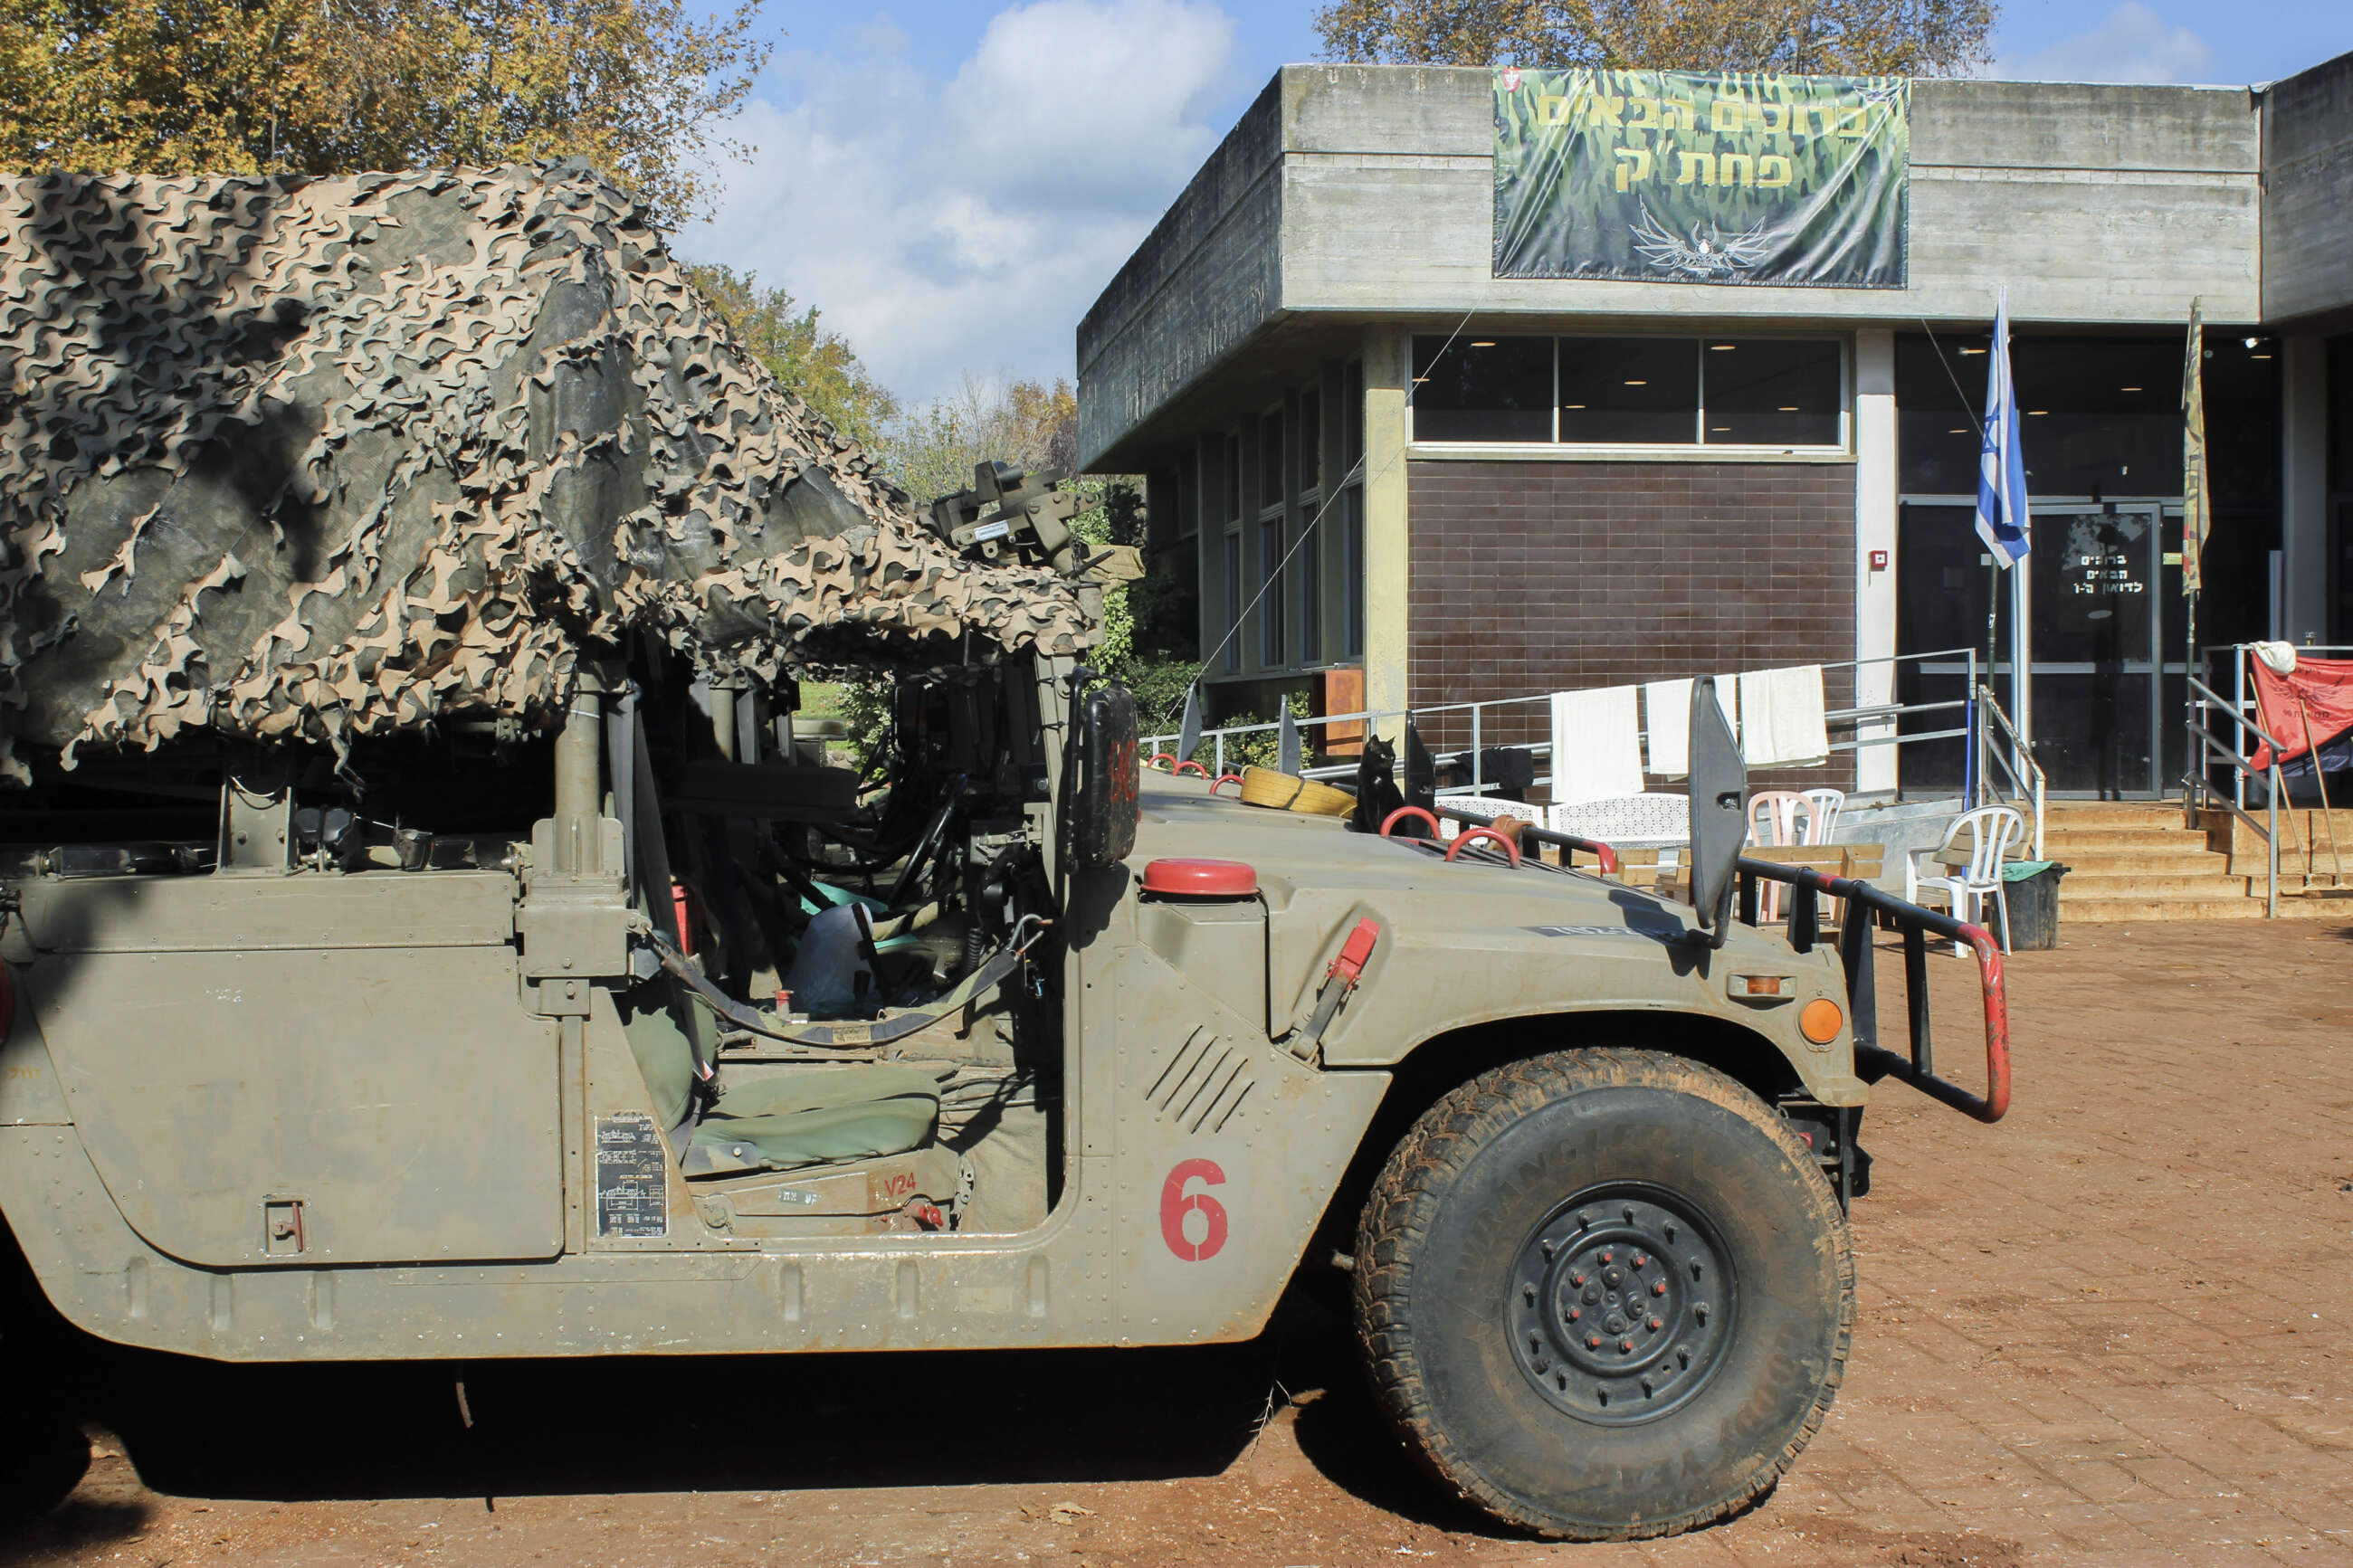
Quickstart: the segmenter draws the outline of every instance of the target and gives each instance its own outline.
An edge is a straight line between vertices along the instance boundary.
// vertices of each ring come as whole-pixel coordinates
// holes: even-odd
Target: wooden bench
[[[1876,881],[1884,870],[1886,849],[1883,844],[1862,843],[1791,847],[1750,847],[1743,852],[1747,858],[1780,865],[1807,867],[1825,874],[1855,880]],[[1689,901],[1690,867],[1688,851],[1680,854],[1674,865],[1662,867],[1659,848],[1630,849],[1621,854],[1618,879],[1630,886],[1678,901]],[[1827,900],[1822,916],[1825,925],[1837,923],[1843,900]]]

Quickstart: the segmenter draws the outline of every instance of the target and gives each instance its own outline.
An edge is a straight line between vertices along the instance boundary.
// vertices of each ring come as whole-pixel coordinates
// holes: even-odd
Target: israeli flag
[[[1998,301],[1981,438],[1980,472],[1974,526],[1996,561],[2003,568],[2012,567],[2028,554],[2029,504],[2018,409],[2011,373],[2010,329],[2005,289]]]

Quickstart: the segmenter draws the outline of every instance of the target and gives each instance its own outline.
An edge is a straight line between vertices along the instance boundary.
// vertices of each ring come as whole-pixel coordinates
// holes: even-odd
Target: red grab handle
[[[1440,823],[1431,812],[1419,806],[1404,805],[1392,812],[1384,820],[1380,828],[1380,836],[1386,838],[1391,837],[1393,828],[1400,820],[1409,816],[1417,817],[1428,825],[1431,838],[1440,837]]]
[[[1208,769],[1197,761],[1188,760],[1176,764],[1175,771],[1177,775],[1185,775],[1188,770],[1195,775],[1206,778],[1210,776]]]
[[[1472,827],[1459,834],[1447,851],[1445,859],[1451,864],[1462,849],[1476,840],[1483,839],[1490,840],[1503,847],[1514,869],[1522,865],[1521,853],[1516,844],[1505,835],[1491,827]]]
[[[1239,784],[1244,782],[1240,774],[1227,773],[1219,776],[1212,783],[1209,793],[1214,796],[1223,784],[1229,782]]]

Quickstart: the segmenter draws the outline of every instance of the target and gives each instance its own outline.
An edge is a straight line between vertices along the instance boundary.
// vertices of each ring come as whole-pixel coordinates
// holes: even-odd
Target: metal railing
[[[2242,643],[2226,647],[2232,659],[2233,696],[2225,698],[2194,675],[2187,675],[2188,697],[2184,720],[2189,763],[2182,779],[2185,809],[2192,813],[2217,806],[2245,825],[2264,841],[2266,859],[2266,918],[2276,918],[2280,857],[2279,814],[2285,794],[2278,763],[2281,752],[2289,748],[2264,731],[2256,720],[2256,706],[2249,687],[2253,645]],[[2265,821],[2258,822],[2247,808],[2249,780],[2261,780]],[[2298,646],[2298,655],[2342,656],[2353,653],[2353,645]],[[2268,764],[2258,769],[2247,742],[2250,736],[2270,751]],[[2215,784],[2215,773],[2229,769],[2231,785],[2227,794]],[[2227,738],[2207,724],[2209,716],[2230,730]]]
[[[2021,738],[1989,683],[1978,683],[1974,711],[1978,763],[1973,773],[1979,795],[1968,805],[1998,804],[2028,806],[2032,826],[2032,857],[2038,862],[2044,858],[2047,780],[2043,770]],[[2006,788],[1996,781],[1996,768],[2007,782]]]
[[[1915,744],[1956,738],[1968,742],[1963,793],[1969,806],[1983,804],[1982,757],[1995,752],[1985,738],[1987,705],[1966,695],[1946,700],[1863,705],[1825,712],[1826,726],[1847,736],[1829,742],[1829,752],[1861,752],[1864,747]],[[1440,795],[1482,795],[1495,787],[1484,778],[1486,736],[1498,732],[1497,721],[1531,704],[1549,705],[1552,693],[1544,693],[1391,710],[1368,710],[1287,721],[1296,731],[1347,725],[1372,727],[1392,719],[1426,725],[1431,718],[1466,714],[1470,732],[1468,749],[1435,754],[1440,764],[1470,770],[1470,783],[1440,789]],[[1207,763],[1214,778],[1229,773],[1229,742],[1253,735],[1279,734],[1286,721],[1279,719],[1203,730],[1191,754],[1178,761],[1199,760],[1199,748],[1209,748]],[[1963,661],[1968,675],[1964,693],[1980,692],[1978,649],[1960,647],[1822,665],[1823,672],[1936,661]],[[2042,806],[2040,770],[2024,755],[2004,715],[2000,721],[2010,749],[2006,763],[2021,795],[2027,793],[2023,781],[2031,770],[2038,848],[2041,841]],[[1905,732],[1900,725],[1904,719],[1957,710],[1959,722],[1949,727]],[[1173,731],[1145,736],[1145,754],[1175,753],[1182,736]],[[1303,775],[1313,778],[1345,777],[1355,772],[1351,762],[1301,768]],[[1549,741],[1516,745],[1542,763],[1550,763]],[[1533,781],[1540,787],[1551,784],[1549,773]]]

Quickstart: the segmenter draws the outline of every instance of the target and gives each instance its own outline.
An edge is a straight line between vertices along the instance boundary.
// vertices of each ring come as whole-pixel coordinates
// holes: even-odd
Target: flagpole
[[[2024,564],[2031,550],[2028,483],[2019,440],[2019,417],[2012,372],[2006,290],[1999,291],[1989,358],[1986,416],[1980,428],[1980,462],[1976,528],[1987,547],[1990,563],[1988,637],[1988,681],[1990,693],[2000,650],[2000,573],[2006,569],[2014,575],[2010,587],[2010,726],[2025,759],[2031,758],[2031,596]]]
[[[2012,720],[2021,749],[2030,759],[2032,754],[2033,729],[2033,701],[2031,677],[2032,640],[2032,595],[2031,576],[2026,561],[2022,559],[2012,570]]]
[[[2211,519],[2206,465],[2202,390],[2202,312],[2200,298],[2192,297],[2186,341],[2183,395],[2184,445],[2182,583],[2185,597],[2185,671],[2190,678],[2202,679],[2199,651],[2198,611],[2202,587],[2202,550]],[[2193,731],[2198,704],[2185,688],[2185,806],[2195,805],[2188,779],[2206,774],[2202,743]],[[2164,682],[2160,644],[2159,684]]]

